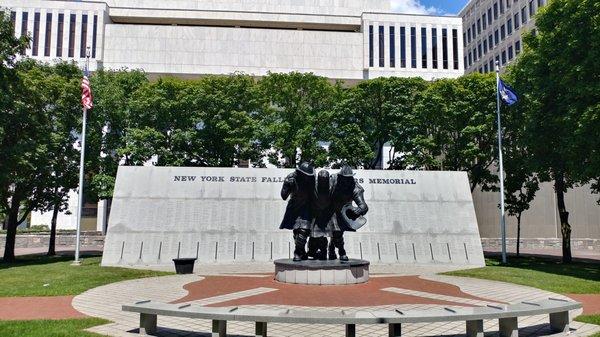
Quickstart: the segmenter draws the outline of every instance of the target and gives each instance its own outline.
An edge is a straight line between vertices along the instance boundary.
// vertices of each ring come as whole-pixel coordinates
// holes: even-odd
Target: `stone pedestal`
[[[287,283],[313,285],[341,285],[365,283],[369,280],[369,268],[370,262],[365,260],[351,259],[349,261],[331,260],[333,261],[310,260],[295,262],[290,259],[281,259],[275,261],[275,279],[280,282]]]

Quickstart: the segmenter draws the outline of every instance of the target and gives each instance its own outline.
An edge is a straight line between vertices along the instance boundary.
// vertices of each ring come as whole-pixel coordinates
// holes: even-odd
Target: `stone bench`
[[[292,310],[272,310],[241,308],[237,307],[217,308],[188,304],[169,304],[150,301],[143,301],[130,305],[123,305],[122,311],[140,313],[140,334],[155,334],[157,327],[157,315],[212,320],[212,337],[225,337],[227,321],[246,321],[255,322],[255,335],[267,337],[267,323],[330,324],[346,325],[346,337],[355,337],[357,324],[388,324],[390,337],[401,337],[401,326],[405,323],[426,323],[460,321],[466,321],[466,336],[471,337],[484,337],[483,320],[498,319],[500,335],[504,337],[518,337],[518,317],[548,314],[551,329],[556,332],[569,332],[569,311],[582,308],[581,303],[553,298],[540,301],[515,303],[517,304],[480,307],[446,308],[423,310],[392,310],[350,312],[343,310],[335,312]]]

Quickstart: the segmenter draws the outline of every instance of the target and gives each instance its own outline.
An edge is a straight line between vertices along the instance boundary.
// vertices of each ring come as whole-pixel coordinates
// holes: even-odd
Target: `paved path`
[[[569,294],[567,296],[582,303],[583,305],[583,312],[587,315],[592,314],[596,314],[600,315],[600,294]]]
[[[439,307],[458,307],[478,305],[485,303],[509,303],[538,300],[550,297],[567,298],[563,296],[532,288],[493,281],[429,274],[419,276],[401,275],[376,275],[366,285],[342,286],[314,286],[281,284],[272,280],[272,275],[254,274],[250,275],[168,276],[120,282],[92,289],[76,297],[73,302],[75,308],[88,315],[108,319],[115,323],[91,328],[90,331],[112,336],[135,337],[139,321],[138,314],[121,312],[121,304],[150,299],[156,301],[181,303],[192,302],[212,306],[236,306],[256,308],[281,308],[326,311],[344,310],[349,311],[372,311],[384,309],[425,309]],[[169,317],[159,317],[159,336],[210,336],[211,321],[197,320]],[[336,337],[344,335],[344,327],[336,325],[269,324],[269,335],[285,337],[318,336]],[[403,336],[464,335],[464,321],[432,324],[403,324]],[[519,318],[520,336],[550,336],[547,315]],[[232,335],[254,335],[254,325],[250,322],[228,322],[228,332]],[[364,336],[387,336],[387,325],[359,325],[356,334]],[[600,331],[600,326],[573,322],[571,336],[587,336]],[[484,323],[486,331],[498,331],[497,321],[491,320]],[[324,297],[324,293],[336,294]],[[485,336],[495,336],[496,332]]]
[[[41,254],[43,255],[47,253],[49,247],[26,247],[24,248],[15,248],[15,256],[20,256],[37,254]],[[56,253],[59,255],[69,255],[74,256],[75,246],[62,246],[57,245],[55,248]],[[103,246],[84,246],[80,248],[82,254],[101,254],[103,250]],[[0,244],[0,256],[2,256],[4,252],[4,246]]]
[[[86,317],[86,315],[74,309],[71,304],[74,296],[56,296],[54,297],[14,297],[0,298],[0,320],[23,320],[46,319],[51,319],[55,320],[60,319],[79,318]]]
[[[522,256],[532,257],[531,256],[537,257],[562,258],[562,248],[555,249],[551,248],[540,248],[538,249],[521,249]],[[572,250],[572,255],[575,260],[584,260],[588,262],[600,262],[600,251],[588,250]],[[497,256],[501,254],[500,249],[490,248],[485,248],[484,253],[486,257],[491,256]],[[508,250],[509,257],[516,257],[516,248],[510,247]]]

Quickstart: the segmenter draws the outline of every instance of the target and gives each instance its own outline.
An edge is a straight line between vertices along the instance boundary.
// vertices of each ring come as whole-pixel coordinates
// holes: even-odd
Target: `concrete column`
[[[356,328],[355,324],[346,324],[345,329],[345,336],[348,337],[355,337],[356,335]]]
[[[412,52],[411,54],[412,49],[412,45],[411,32],[412,27],[410,24],[405,26],[405,30],[406,50],[406,63],[407,69],[412,69]]]
[[[443,26],[438,24],[437,29],[437,33],[438,53],[438,68],[436,69],[443,69],[443,45],[442,32]]]
[[[569,332],[570,328],[569,327],[569,313],[570,312],[566,311],[565,312],[553,313],[550,314],[550,323],[551,329],[555,332]]]
[[[64,13],[63,32],[62,57],[63,59],[68,58],[69,39],[70,33],[70,15],[72,14],[70,10],[65,10]]]
[[[433,33],[432,28],[434,27],[430,24],[428,24],[427,27],[427,42],[428,46],[427,51],[427,68],[429,69],[433,69]]]
[[[76,13],[75,37],[74,52],[73,56],[76,60],[81,58],[80,55],[81,40],[82,16],[82,11],[78,10]]]
[[[144,335],[155,334],[157,329],[157,315],[147,314],[141,313],[140,316],[140,323],[139,334]]]
[[[212,332],[211,336],[214,337],[226,337],[226,321],[222,320],[212,320]]]
[[[464,48],[462,47],[464,42],[463,41],[463,35],[461,31],[459,26],[457,27],[456,27],[458,31],[458,57],[459,67],[459,71],[463,70],[465,66],[464,61]],[[487,38],[487,35],[484,37]],[[490,47],[488,50],[491,49]]]
[[[102,60],[103,56],[104,41],[105,29],[105,25],[112,23],[109,15],[107,15],[107,9],[98,13],[97,12],[98,16],[97,39],[96,60]]]
[[[518,337],[518,322],[517,317],[510,317],[506,318],[500,318],[499,321],[499,333],[501,337]]]
[[[14,10],[16,14],[15,25],[15,35],[17,38],[21,37],[21,33],[22,21],[23,10],[20,8],[15,8],[12,10]]]
[[[103,233],[104,234],[106,234],[106,230],[104,230],[108,227],[106,226],[108,219],[108,201],[105,199],[101,200],[100,199],[98,203],[97,214],[97,225],[96,230]]]
[[[93,29],[94,15],[94,11],[90,10],[84,13],[88,15],[87,32],[86,40],[87,42],[86,47],[90,47],[90,63],[91,63],[91,56],[92,56],[91,52],[93,37]],[[91,68],[91,64],[90,64],[90,68]],[[86,51],[87,53],[87,48]]]
[[[57,56],[56,51],[57,42],[58,30],[58,19],[59,11],[53,8],[52,13],[51,35],[50,39],[51,43],[50,44],[50,56],[48,57],[55,57]]]
[[[391,337],[400,337],[401,335],[401,324],[399,323],[392,323],[388,325],[388,336]]]
[[[33,39],[34,20],[35,14],[35,9],[32,8],[28,10],[28,18],[27,29],[27,33],[31,38],[29,45],[27,49],[26,54],[28,56],[32,56],[32,47],[34,42]]]
[[[385,23],[387,24],[383,24],[384,28],[384,40],[383,38],[384,44],[384,67],[387,69],[391,68],[390,67],[390,38],[390,34],[389,30],[390,24]]]
[[[40,17],[39,36],[38,53],[38,57],[44,57],[45,55],[46,37],[46,18],[47,10],[42,8],[41,10],[40,8]]]
[[[258,337],[267,337],[267,323],[265,322],[256,322],[255,325],[255,336]]]
[[[469,337],[484,337],[484,335],[483,320],[469,320],[471,321],[466,321],[466,336]]]
[[[395,28],[394,27],[395,33],[395,38],[394,36],[395,42],[395,67],[396,69],[401,68],[400,49],[401,48],[400,41],[400,25],[396,24],[394,24]]]

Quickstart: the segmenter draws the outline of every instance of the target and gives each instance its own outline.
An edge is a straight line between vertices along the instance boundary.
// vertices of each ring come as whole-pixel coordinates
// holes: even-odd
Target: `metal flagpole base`
[[[71,264],[71,266],[81,266],[81,260],[76,260],[78,261],[73,261]]]

